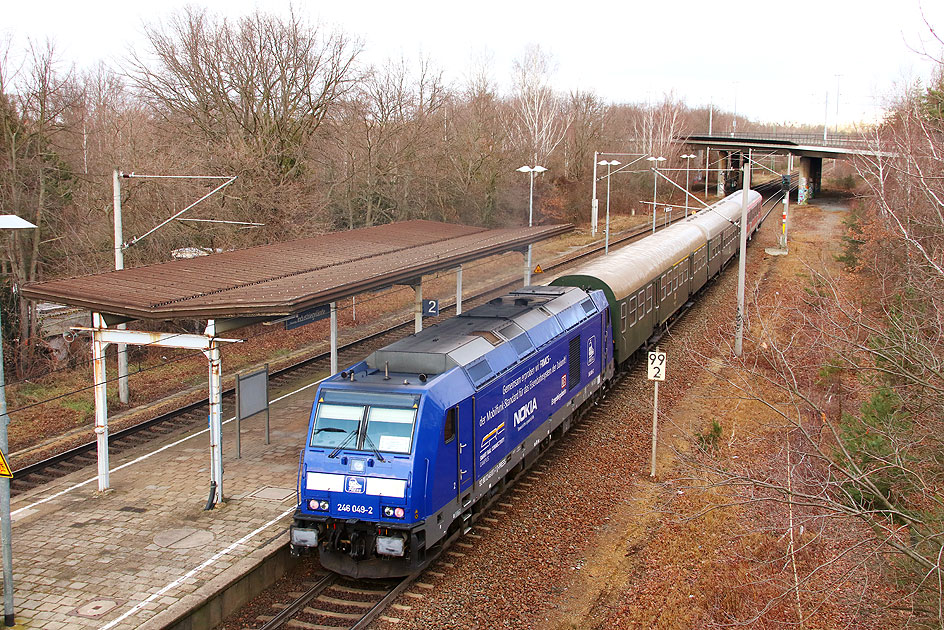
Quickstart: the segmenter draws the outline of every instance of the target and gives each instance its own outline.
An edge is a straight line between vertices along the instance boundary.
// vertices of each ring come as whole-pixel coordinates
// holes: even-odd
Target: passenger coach
[[[660,231],[583,266],[575,272],[558,277],[550,284],[603,291],[609,304],[614,335],[614,355],[618,365],[628,360],[635,351],[644,347],[651,337],[712,277],[716,276],[737,251],[740,225],[742,192],[738,192]],[[755,191],[750,191],[748,198],[748,237],[758,230],[762,217],[762,197]]]

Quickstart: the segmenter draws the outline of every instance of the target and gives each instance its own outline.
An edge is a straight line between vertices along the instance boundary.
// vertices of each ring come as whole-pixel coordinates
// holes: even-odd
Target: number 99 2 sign
[[[667,364],[666,353],[662,351],[657,350],[648,352],[648,380],[664,381]]]

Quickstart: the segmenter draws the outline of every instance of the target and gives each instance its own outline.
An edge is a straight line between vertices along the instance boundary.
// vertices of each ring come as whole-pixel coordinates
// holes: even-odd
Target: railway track
[[[290,592],[268,604],[267,609],[256,614],[254,625],[247,627],[253,630],[277,630],[284,627],[301,628],[308,630],[332,630],[339,629],[360,630],[366,627],[375,619],[407,588],[412,584],[419,574],[415,574],[398,580],[353,580],[334,574],[319,573],[314,576],[315,580],[304,583],[305,591]]]
[[[205,426],[208,409],[207,399],[203,399],[180,407],[121,430],[109,434],[109,450],[113,454],[138,446],[163,436]],[[34,463],[15,469],[10,493],[14,496],[96,463],[96,441],[90,441]],[[339,363],[346,364],[376,348],[385,345],[411,329],[414,319],[411,313],[408,318],[339,347]],[[328,371],[330,356],[329,352],[320,352],[270,374],[270,388],[281,389],[292,383],[304,382]],[[595,244],[562,256],[545,266],[545,271],[556,271],[603,252],[604,244]],[[519,285],[517,280],[494,285],[462,300],[471,307]],[[616,246],[642,238],[652,231],[647,224],[614,235],[610,244]],[[233,413],[233,388],[223,391],[223,417]],[[780,182],[776,180],[754,187],[764,194],[780,189]],[[455,304],[442,307],[443,316],[455,310]],[[684,215],[672,221],[682,220]]]

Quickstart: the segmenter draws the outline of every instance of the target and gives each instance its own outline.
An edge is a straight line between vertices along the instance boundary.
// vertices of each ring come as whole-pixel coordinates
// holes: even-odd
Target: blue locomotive
[[[291,531],[292,550],[317,547],[324,567],[352,577],[381,577],[405,575],[423,566],[446,536],[464,526],[511,473],[527,466],[555,431],[563,431],[575,408],[589,400],[613,371],[607,299],[600,290],[589,293],[576,288],[531,286],[513,292],[387,346],[351,368],[324,381],[318,390],[299,474],[299,504]]]
[[[515,475],[531,464],[555,437],[566,431],[579,410],[600,395],[617,368],[648,343],[660,329],[735,254],[742,193],[737,193],[690,217],[554,281],[552,286],[526,286],[380,349],[361,362],[321,383],[313,407],[297,480],[298,504],[289,535],[293,554],[317,548],[323,567],[351,577],[390,577],[406,575],[428,564],[452,535],[464,530]],[[750,193],[748,231],[753,235],[762,220],[760,194]]]

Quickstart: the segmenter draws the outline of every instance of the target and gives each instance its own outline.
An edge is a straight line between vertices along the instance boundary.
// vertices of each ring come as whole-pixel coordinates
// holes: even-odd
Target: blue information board
[[[330,304],[325,304],[299,313],[284,321],[285,330],[289,330],[297,328],[313,322],[328,318],[330,315]]]

